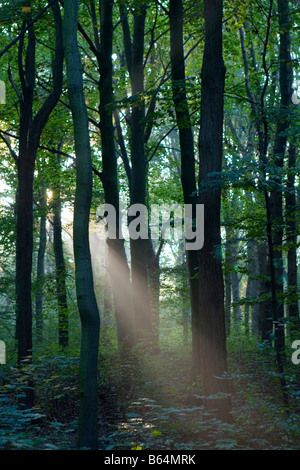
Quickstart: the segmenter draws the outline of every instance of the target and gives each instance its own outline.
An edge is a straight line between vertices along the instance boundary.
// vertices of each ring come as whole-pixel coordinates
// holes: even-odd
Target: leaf
[[[161,436],[162,434],[162,432],[155,430],[152,432],[152,435],[155,437]]]

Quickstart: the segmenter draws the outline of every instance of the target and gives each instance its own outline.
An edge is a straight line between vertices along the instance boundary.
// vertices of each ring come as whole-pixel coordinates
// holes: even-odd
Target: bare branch
[[[5,134],[1,129],[0,131],[0,137],[6,145],[10,152],[17,166],[18,166],[18,157],[16,153],[13,149],[10,143],[8,138],[3,134]]]

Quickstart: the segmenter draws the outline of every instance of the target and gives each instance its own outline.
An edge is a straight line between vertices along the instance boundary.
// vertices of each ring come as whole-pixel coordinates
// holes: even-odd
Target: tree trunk
[[[182,299],[182,314],[183,336],[183,343],[187,348],[189,344],[189,326],[190,318],[189,320],[190,314],[190,291],[188,271],[186,257],[186,253],[184,249],[184,243],[180,243],[179,252],[178,262],[182,269],[182,278],[183,276],[182,283],[183,288]]]
[[[296,336],[299,330],[299,318],[298,295],[297,257],[297,230],[296,207],[297,202],[296,198],[295,183],[295,173],[297,148],[295,142],[291,141],[289,149],[288,166],[289,171],[287,183],[287,187],[285,199],[286,203],[286,231],[288,246],[288,277],[287,281],[288,287],[288,318],[290,323],[289,330],[292,339],[297,339]]]
[[[290,124],[289,111],[289,105],[291,101],[292,91],[292,69],[290,63],[291,59],[290,50],[290,35],[289,31],[290,25],[288,0],[278,0],[278,16],[280,40],[280,50],[279,54],[280,66],[280,91],[281,99],[276,131],[273,153],[273,157],[274,175],[270,174],[275,185],[275,189],[270,192],[270,218],[272,231],[273,253],[273,262],[271,268],[274,272],[273,289],[276,293],[276,311],[273,312],[275,333],[275,348],[278,354],[284,355],[285,342],[284,327],[284,291],[283,282],[284,272],[282,250],[283,228],[283,198],[281,170],[283,169],[287,139],[287,132]]]
[[[233,318],[233,324],[236,329],[240,328],[241,322],[241,316],[242,318],[241,308],[239,304],[240,300],[240,280],[238,274],[234,269],[231,273],[232,298],[232,300],[234,304],[232,316]]]
[[[159,335],[160,313],[160,303],[159,299],[160,295],[160,265],[159,261],[160,253],[162,247],[163,241],[161,243],[158,249],[157,253],[155,252],[152,239],[150,237],[148,240],[147,261],[147,265],[149,286],[150,302],[152,322],[153,331],[152,338],[152,350],[157,352],[159,349]]]
[[[169,12],[170,26],[170,47],[173,101],[175,108],[176,118],[179,134],[179,139],[181,154],[181,181],[184,200],[184,204],[191,204],[193,211],[193,218],[195,217],[195,213],[197,201],[197,191],[195,171],[195,164],[193,134],[189,114],[185,81],[185,69],[183,43],[183,9],[182,0],[170,0],[170,8]],[[199,324],[198,286],[199,282],[198,273],[198,250],[187,250],[187,262],[189,274],[190,291],[191,299],[192,333],[192,376],[195,377],[199,375],[201,371],[199,353],[200,349],[201,335]]]
[[[18,164],[18,193],[17,216],[16,251],[16,284],[17,306],[17,318],[18,360],[19,363],[30,359],[32,355],[32,312],[31,289],[32,256],[33,244],[33,214],[32,210],[33,202],[33,171],[34,163],[31,156],[27,150],[20,149]]]
[[[116,213],[115,239],[108,237],[107,241],[108,247],[108,269],[110,273],[114,304],[118,338],[119,348],[121,358],[125,360],[131,347],[134,342],[134,325],[133,310],[130,279],[130,271],[128,266],[120,222],[120,213],[118,179],[117,170],[117,161],[114,142],[114,128],[112,120],[113,89],[112,78],[112,47],[113,27],[112,14],[113,2],[110,0],[105,0],[101,2],[101,31],[100,52],[98,56],[98,63],[100,75],[99,89],[100,99],[99,111],[100,115],[100,127],[102,147],[102,168],[101,179],[103,184],[105,195],[105,202],[113,206]]]
[[[252,302],[245,305],[245,323],[246,333],[250,332],[250,310],[251,312],[251,328],[252,334],[256,335],[261,337],[261,303],[254,300],[254,299],[259,297],[262,292],[262,281],[259,276],[260,272],[258,253],[258,244],[256,240],[250,239],[247,244],[247,268],[249,272],[248,277],[247,285],[246,298]],[[249,306],[249,313],[246,312]],[[247,324],[246,321],[246,315],[247,317]]]
[[[222,147],[224,88],[225,72],[222,53],[222,32],[223,4],[222,0],[204,0],[205,33],[205,43],[201,76],[202,80],[201,99],[201,111],[199,141],[199,158],[200,162],[199,183],[199,203],[204,204],[205,215],[204,234],[204,245],[199,255],[199,331],[201,336],[199,356],[201,361],[203,396],[216,396],[216,400],[206,399],[206,408],[217,408],[217,414],[221,419],[230,420],[231,401],[228,394],[228,383],[224,376],[227,370],[226,339],[224,301],[224,291],[221,254],[220,217],[220,201],[221,190],[220,186],[213,176],[213,172],[220,172],[222,168]],[[225,398],[218,398],[218,393],[225,393]]]
[[[36,290],[36,294],[35,298],[36,304],[36,309],[35,313],[36,319],[36,328],[37,340],[40,344],[43,340],[43,288],[45,272],[45,254],[47,237],[46,228],[46,194],[44,184],[42,181],[41,186],[41,190],[39,200],[40,207],[41,211],[40,220],[39,246],[37,260]]]
[[[142,4],[134,13],[133,24],[133,39],[131,42],[130,30],[126,13],[124,7],[120,6],[120,10],[123,33],[126,62],[131,84],[131,89],[133,101],[130,119],[130,136],[131,158],[131,181],[130,202],[131,206],[138,204],[146,207],[146,161],[144,144],[145,140],[144,122],[145,116],[145,104],[143,96],[144,88],[144,63],[143,65],[144,51],[145,23],[147,8],[146,4]],[[137,239],[130,239],[131,262],[132,294],[137,338],[146,340],[151,338],[153,332],[147,274],[147,240],[141,237]],[[135,217],[129,217],[129,222],[133,221]]]
[[[259,313],[257,317],[257,322],[254,322],[253,327],[257,326],[256,327],[256,333],[260,334],[262,341],[271,342],[271,335],[273,331],[273,317],[272,308],[271,289],[271,285],[270,264],[268,254],[268,245],[266,240],[258,245],[258,253],[257,251],[259,270],[260,275],[263,278],[260,285],[260,294],[270,295],[270,298],[261,303],[260,304]]]
[[[59,178],[57,175],[58,183],[53,190],[53,245],[55,258],[56,272],[56,286],[58,306],[58,316],[59,320],[58,331],[59,346],[62,348],[66,348],[69,343],[68,308],[66,282],[66,272],[63,248],[61,212],[61,207],[60,184]],[[57,171],[60,171],[59,167]]]
[[[31,279],[33,243],[33,181],[36,156],[42,131],[60,96],[62,85],[62,65],[63,61],[61,17],[58,2],[53,2],[51,6],[56,29],[55,44],[55,58],[53,64],[53,75],[52,90],[38,111],[33,116],[33,104],[35,85],[35,45],[36,41],[33,26],[28,29],[28,39],[26,45],[26,61],[23,65],[23,55],[25,51],[25,41],[23,36],[19,39],[18,55],[19,75],[21,90],[16,89],[18,96],[20,107],[19,134],[19,153],[17,163],[18,181],[17,210],[16,247],[16,333],[18,344],[18,364],[25,362],[30,363],[32,354],[32,311],[31,292],[32,286]],[[33,406],[34,396],[32,384],[27,389],[27,394],[23,401],[25,406],[29,407]],[[23,21],[23,27],[30,20]]]
[[[234,305],[232,313],[232,326],[237,329],[240,327],[242,314],[241,313],[241,308],[239,304],[240,300],[240,282],[239,275],[237,269],[237,260],[239,247],[238,246],[238,232],[236,229],[234,234],[231,228],[230,250],[229,248],[230,254],[230,272],[232,295],[232,301]]]
[[[74,209],[74,240],[75,272],[77,303],[80,316],[82,333],[81,340],[79,380],[80,394],[79,426],[78,433],[78,448],[98,449],[98,408],[97,375],[98,353],[100,322],[99,312],[94,291],[91,259],[89,241],[89,218],[92,194],[92,169],[87,110],[84,97],[81,62],[77,39],[78,5],[77,0],[65,0],[64,19],[64,49],[67,68],[67,79],[69,100],[73,119],[76,159],[76,187]]]
[[[250,307],[249,303],[246,303],[244,306],[244,321],[245,335],[248,336],[249,336],[250,328]],[[253,289],[252,286],[253,286],[253,282],[250,276],[248,274],[246,290],[245,296],[247,300],[248,299],[252,296]]]
[[[231,248],[232,228],[227,225],[225,231],[226,229],[226,237],[225,260],[226,263],[225,268],[225,273],[224,277],[225,289],[225,318],[226,332],[226,336],[229,336],[231,331],[231,308],[232,296],[231,273],[230,271],[231,267],[231,259],[232,255],[231,252]]]

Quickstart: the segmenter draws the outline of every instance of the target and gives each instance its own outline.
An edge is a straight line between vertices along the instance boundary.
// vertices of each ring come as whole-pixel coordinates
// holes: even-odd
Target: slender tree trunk
[[[232,317],[232,325],[237,329],[241,326],[241,316],[242,318],[241,308],[239,304],[240,300],[240,282],[239,275],[236,268],[237,268],[238,246],[238,231],[234,231],[236,232],[231,234],[230,249],[230,254],[231,254],[230,258],[231,272],[230,271],[232,294],[232,300],[234,304],[233,308]]]
[[[221,188],[211,175],[215,172],[220,172],[222,168],[222,147],[224,88],[225,72],[222,53],[222,32],[223,4],[222,0],[204,0],[205,36],[205,42],[202,69],[201,110],[199,144],[200,171],[199,176],[199,202],[204,204],[204,214],[205,218],[204,231],[204,245],[199,254],[199,331],[201,336],[200,347],[200,354],[203,392],[204,396],[216,395],[216,400],[206,400],[206,407],[218,409],[217,415],[222,419],[229,420],[231,404],[228,394],[228,383],[224,376],[227,370],[226,338],[224,300],[224,291],[221,254],[220,216]],[[226,393],[224,398],[218,398],[218,393]]]
[[[41,210],[40,221],[39,246],[37,260],[36,290],[35,303],[36,301],[36,309],[35,313],[36,319],[36,326],[37,340],[40,344],[43,340],[43,288],[45,273],[45,254],[47,237],[46,226],[46,194],[44,184],[42,181],[41,187],[41,191],[39,201],[40,206]]]
[[[260,305],[261,305],[258,301],[254,303],[254,298],[260,296],[262,290],[261,288],[262,282],[259,276],[260,273],[258,257],[258,244],[256,240],[250,239],[247,244],[247,268],[249,272],[248,277],[246,295],[246,299],[251,300],[251,304],[245,304],[245,330],[247,335],[250,330],[250,310],[251,312],[251,329],[252,333],[258,336],[261,336],[261,324]]]
[[[63,247],[62,231],[61,210],[60,181],[53,190],[53,245],[55,258],[56,272],[56,284],[58,307],[58,315],[59,321],[58,330],[59,346],[63,348],[67,347],[69,343],[68,307],[66,283],[66,272]]]
[[[182,242],[180,245],[180,253],[178,262],[182,268],[182,275],[183,277],[182,282],[183,286],[182,303],[182,314],[183,336],[183,342],[186,347],[189,343],[189,327],[190,307],[190,303],[189,301],[190,297],[190,293],[189,280],[187,263],[186,258],[186,253],[184,249],[184,245]]]
[[[94,291],[91,258],[89,243],[89,218],[92,194],[92,169],[87,110],[84,97],[81,62],[77,39],[78,5],[77,0],[65,0],[64,19],[64,49],[67,68],[67,79],[69,99],[73,120],[76,158],[76,188],[74,210],[74,243],[75,271],[77,302],[81,321],[81,332],[80,369],[79,373],[80,399],[78,442],[80,448],[98,449],[98,408],[97,375],[98,353],[100,322],[99,312]]]
[[[138,204],[146,206],[146,163],[144,143],[145,138],[144,135],[145,103],[142,94],[144,90],[144,67],[143,63],[146,10],[146,6],[142,6],[134,17],[133,33],[132,54],[131,81],[132,95],[138,100],[132,105],[131,124],[131,151],[132,173],[131,200],[131,205]],[[130,239],[131,257],[131,266],[133,298],[137,332],[138,337],[145,338],[152,336],[153,329],[148,286],[147,269],[147,239],[139,238],[136,240]]]
[[[275,183],[276,187],[270,194],[269,214],[272,233],[271,234],[273,243],[272,256],[270,252],[271,271],[274,272],[273,288],[274,308],[275,348],[280,364],[284,361],[285,336],[284,331],[284,291],[283,282],[284,272],[282,250],[283,228],[283,202],[282,179],[280,172],[283,168],[287,139],[287,134],[290,123],[289,112],[289,105],[291,101],[292,89],[292,69],[290,65],[291,56],[290,53],[290,38],[289,0],[278,0],[278,16],[280,40],[280,50],[279,54],[280,66],[280,88],[281,100],[277,124],[273,153],[273,163],[275,171],[272,178]],[[276,312],[275,309],[275,296],[276,298]]]
[[[103,297],[103,320],[101,326],[103,333],[103,339],[108,345],[108,332],[111,327],[112,323],[113,309],[113,298],[111,284],[111,278],[109,274],[108,246],[106,244],[105,255],[105,272],[104,276]]]
[[[246,303],[244,307],[244,324],[245,332],[246,336],[249,336],[250,328],[250,307],[249,303]],[[252,290],[253,282],[250,276],[248,274],[246,290],[245,296],[247,300],[248,299],[252,296],[253,288]]]
[[[245,46],[243,28],[240,29],[240,36],[244,61],[245,81],[247,93],[250,99],[253,113],[256,117],[255,123],[259,141],[259,159],[263,180],[263,188],[266,210],[266,226],[270,272],[271,314],[273,321],[275,337],[274,343],[277,363],[283,394],[284,403],[287,404],[288,400],[283,368],[285,339],[284,334],[283,278],[282,243],[282,181],[280,175],[283,165],[286,143],[286,135],[289,125],[288,110],[291,94],[291,81],[292,77],[290,63],[290,24],[288,8],[289,4],[288,0],[278,0],[278,15],[280,42],[279,60],[280,64],[280,90],[281,100],[277,123],[276,135],[273,150],[273,161],[268,161],[267,154],[269,143],[269,126],[265,106],[265,96],[269,80],[269,72],[266,62],[266,53],[270,32],[271,21],[273,13],[273,1],[270,2],[267,20],[267,30],[263,55],[263,66],[265,74],[265,82],[260,91],[260,108],[257,107],[258,100],[251,91],[249,79],[249,71],[247,53]],[[267,175],[267,167],[270,174],[273,185],[270,191],[266,189]],[[273,175],[270,163],[275,167]]]
[[[133,33],[131,41],[130,27],[124,6],[120,5],[120,13],[123,32],[124,47],[127,69],[129,74],[133,99],[130,121],[131,174],[130,189],[130,201],[131,207],[138,203],[146,208],[146,171],[145,138],[144,122],[145,116],[145,104],[143,96],[144,88],[144,65],[143,61],[144,55],[145,22],[147,9],[145,2],[138,7],[134,12],[133,23]],[[137,239],[130,238],[132,291],[137,339],[151,339],[153,332],[147,274],[147,239],[141,237]],[[131,223],[135,217],[131,216],[128,221]]]
[[[234,326],[238,329],[240,327],[241,323],[241,319],[242,315],[241,308],[239,304],[240,300],[240,280],[238,274],[234,269],[231,273],[232,298],[232,300],[234,304],[232,316],[233,316],[233,322]]]
[[[299,327],[298,287],[297,264],[297,230],[296,207],[295,175],[296,159],[297,148],[295,142],[291,141],[289,149],[288,163],[289,175],[288,173],[287,187],[285,199],[286,203],[286,225],[287,227],[286,232],[289,249],[288,250],[288,278],[287,280],[289,297],[288,300],[288,317],[290,324],[290,332],[292,340],[298,333]]]
[[[231,274],[230,269],[231,271],[231,261],[232,255],[231,250],[232,228],[227,225],[226,228],[226,243],[225,260],[226,262],[224,279],[225,287],[225,318],[226,332],[226,336],[229,336],[231,329],[231,315],[232,295]]]
[[[160,303],[159,299],[160,295],[160,264],[159,259],[163,241],[161,243],[156,254],[153,246],[153,242],[151,238],[148,239],[147,262],[148,276],[149,286],[150,302],[153,332],[152,339],[152,351],[159,351],[159,336],[160,314]]]
[[[108,268],[111,278],[120,355],[123,360],[125,360],[131,347],[134,342],[134,325],[133,310],[130,279],[130,271],[128,266],[120,222],[120,213],[118,179],[117,170],[117,161],[114,143],[114,128],[112,120],[113,91],[112,74],[113,69],[112,62],[112,48],[113,26],[112,16],[113,8],[113,2],[110,0],[103,0],[101,3],[101,28],[100,35],[101,39],[99,49],[98,62],[100,74],[99,90],[100,98],[99,112],[100,114],[100,127],[102,147],[102,165],[103,167],[101,177],[105,194],[105,202],[113,206],[116,213],[115,239],[108,237],[107,241],[108,247],[108,254],[109,264]]]

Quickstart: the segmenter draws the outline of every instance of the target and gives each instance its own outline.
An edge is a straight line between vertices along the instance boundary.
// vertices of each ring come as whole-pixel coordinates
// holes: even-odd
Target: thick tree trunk
[[[55,46],[55,57],[53,65],[53,77],[52,90],[38,111],[33,115],[33,104],[35,84],[35,36],[33,27],[28,28],[28,41],[24,41],[24,35],[20,38],[18,50],[18,61],[21,90],[17,90],[20,107],[19,136],[19,153],[17,163],[18,180],[17,211],[16,250],[16,334],[18,345],[18,363],[20,364],[24,361],[30,362],[32,354],[32,310],[31,293],[32,285],[31,281],[33,240],[33,180],[36,155],[42,131],[48,119],[60,96],[62,85],[62,65],[63,61],[61,17],[58,2],[53,2],[52,9],[56,29]],[[33,406],[34,396],[32,384],[27,389],[24,405],[28,407]],[[23,55],[26,48],[26,61],[23,65]]]
[[[27,85],[23,82],[23,96],[20,100],[20,133],[18,163],[17,222],[16,237],[16,335],[18,343],[18,363],[21,364],[25,361],[30,364],[32,355],[32,303],[31,294],[32,284],[31,280],[33,247],[33,178],[35,162],[35,154],[36,150],[29,145],[31,128],[35,65],[35,35],[31,28],[28,33],[27,58],[28,80]],[[26,391],[26,397],[23,401],[25,406],[30,407],[34,404],[34,394],[32,384],[30,384]],[[18,54],[20,59],[24,46],[24,41],[20,41]],[[19,70],[19,76],[24,77],[24,70],[20,65]],[[29,67],[34,69],[29,71]]]
[[[91,258],[89,243],[89,220],[92,192],[92,169],[87,111],[84,97],[81,62],[77,39],[78,2],[74,0],[65,0],[64,23],[64,49],[67,68],[67,79],[69,99],[73,120],[76,158],[76,188],[74,210],[74,243],[75,271],[77,302],[80,316],[82,332],[81,342],[79,380],[80,392],[80,402],[78,440],[79,448],[98,449],[98,408],[97,375],[98,353],[100,322],[99,312],[94,291]]]
[[[33,244],[33,214],[32,210],[33,204],[33,174],[34,162],[28,151],[20,150],[18,166],[18,190],[16,248],[16,284],[17,306],[17,327],[18,349],[18,362],[20,363],[32,357],[32,310],[31,287],[32,256]]]
[[[183,45],[183,9],[182,0],[170,0],[170,46],[173,98],[179,135],[179,139],[181,154],[181,182],[183,191],[184,203],[192,205],[194,219],[197,200],[197,189],[195,171],[195,164],[193,134],[190,119],[188,107],[185,80],[185,69]],[[198,250],[187,250],[187,263],[188,267],[191,299],[192,331],[192,375],[195,377],[199,375],[201,371],[199,353],[200,349],[201,335],[199,324],[198,286],[199,282],[198,273]]]
[[[222,52],[222,32],[223,4],[222,0],[204,0],[205,42],[202,68],[201,113],[199,144],[200,171],[199,176],[199,202],[204,204],[205,215],[204,234],[204,245],[199,254],[199,331],[201,336],[199,356],[201,364],[203,395],[208,396],[216,395],[216,400],[206,400],[206,407],[211,408],[217,408],[219,417],[226,420],[230,418],[229,412],[231,405],[229,396],[218,398],[219,393],[228,394],[228,383],[224,376],[227,370],[226,340],[225,323],[223,275],[222,270],[220,224],[220,199],[221,189],[219,184],[211,175],[215,172],[221,172],[222,166],[223,99],[225,74]]]
[[[273,315],[272,310],[271,287],[271,282],[270,265],[268,253],[268,245],[266,240],[258,245],[257,251],[259,270],[260,276],[263,278],[260,283],[260,294],[268,295],[271,297],[260,304],[260,308],[258,310],[258,315],[254,317],[255,319],[253,325],[253,332],[261,336],[262,341],[270,342],[273,329]]]

